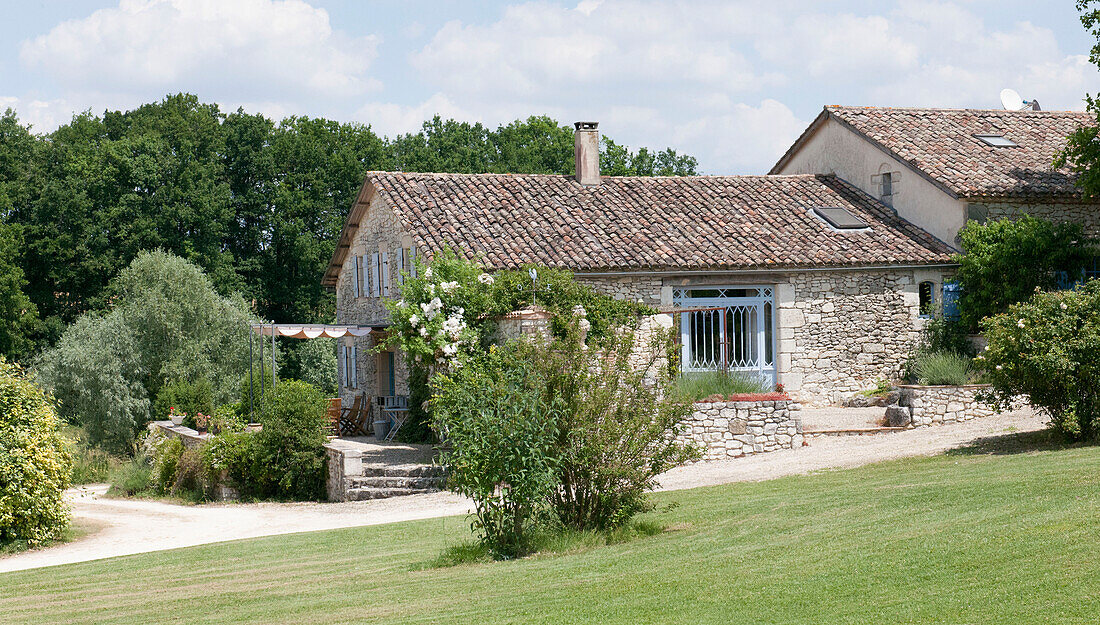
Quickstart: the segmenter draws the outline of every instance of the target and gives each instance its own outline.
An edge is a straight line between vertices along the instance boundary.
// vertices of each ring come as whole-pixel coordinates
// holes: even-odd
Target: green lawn
[[[682,528],[633,542],[577,553],[444,569],[412,570],[450,544],[469,537],[465,520],[453,518],[241,541],[0,576],[0,621],[24,623],[344,623],[348,622],[541,623],[1095,623],[1100,613],[1100,447],[1029,451],[1027,439],[1010,450],[994,447],[941,457],[893,462],[851,470],[659,495],[660,503],[679,505],[656,516]]]

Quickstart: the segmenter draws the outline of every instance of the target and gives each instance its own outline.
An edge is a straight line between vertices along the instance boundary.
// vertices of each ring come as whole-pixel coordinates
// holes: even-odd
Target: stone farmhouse
[[[1088,113],[1060,111],[890,108],[827,106],[772,168],[770,174],[835,174],[892,208],[901,217],[957,248],[959,231],[968,220],[1004,219],[1027,213],[1043,219],[1079,221],[1091,235],[1100,235],[1100,204],[1083,200],[1068,169],[1052,170],[1052,162],[1072,131],[1096,121]]]
[[[1082,202],[1066,172],[1050,172],[1052,156],[1071,129],[1088,120],[1083,114],[827,107],[767,176],[600,177],[597,124],[578,121],[575,137],[576,175],[462,174],[369,172],[352,209],[322,283],[337,292],[337,323],[373,327],[364,337],[345,337],[338,350],[341,394],[346,406],[356,394],[371,398],[407,396],[407,369],[401,354],[371,350],[389,322],[381,299],[398,295],[403,274],[414,271],[413,259],[449,247],[481,260],[491,270],[537,264],[572,270],[578,279],[616,297],[641,301],[673,315],[680,333],[684,371],[726,368],[754,373],[781,385],[796,399],[813,405],[835,402],[884,378],[897,378],[927,314],[952,271],[957,232],[966,221],[1028,212],[1100,225],[1097,206]]]

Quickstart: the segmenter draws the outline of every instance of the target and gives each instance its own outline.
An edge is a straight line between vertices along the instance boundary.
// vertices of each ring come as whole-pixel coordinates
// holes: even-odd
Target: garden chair
[[[359,434],[361,427],[363,409],[364,395],[357,395],[354,399],[351,407],[341,409],[338,420],[337,427],[337,433],[341,436],[355,436]]]

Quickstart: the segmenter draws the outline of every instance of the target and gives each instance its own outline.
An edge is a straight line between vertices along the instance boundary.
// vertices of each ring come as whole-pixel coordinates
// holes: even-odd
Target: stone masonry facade
[[[1081,224],[1088,235],[1095,237],[1100,236],[1100,203],[1043,201],[1041,202],[972,202],[967,205],[967,217],[982,222],[989,220],[1014,219],[1026,214],[1038,218],[1056,222],[1073,222]]]
[[[347,259],[340,273],[336,291],[338,324],[374,325],[388,325],[388,315],[381,298],[372,297],[361,289],[359,298],[355,297],[353,259],[357,256],[386,252],[389,258],[389,281],[392,296],[397,296],[400,287],[399,280],[398,254],[402,247],[411,248],[411,239],[403,235],[396,214],[375,194],[352,242]],[[382,355],[373,353],[375,339],[373,334],[362,337],[340,339],[342,345],[355,345],[357,349],[356,376],[359,381],[358,388],[347,388],[343,383],[343,370],[339,369],[340,395],[344,406],[350,406],[355,395],[365,392],[369,396],[388,394],[388,389],[378,393],[380,382],[379,366]],[[398,353],[394,357],[395,394],[408,395],[408,368],[402,354]]]
[[[803,431],[797,401],[738,401],[697,403],[678,440],[694,442],[702,449],[704,461],[716,460],[772,451],[801,447],[803,439]]]
[[[917,277],[913,271],[811,272],[790,275],[788,283],[779,285],[777,290],[779,379],[787,390],[804,402],[817,405],[838,403],[845,397],[860,390],[873,387],[878,379],[898,379],[912,346],[918,340],[920,325]]]
[[[909,410],[910,427],[917,427],[966,421],[975,418],[993,416],[995,412],[992,406],[979,400],[977,395],[989,389],[989,385],[943,386],[923,386],[901,385],[898,406]]]

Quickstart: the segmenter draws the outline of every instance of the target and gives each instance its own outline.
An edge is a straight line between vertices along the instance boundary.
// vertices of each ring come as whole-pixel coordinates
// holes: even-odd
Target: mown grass
[[[898,461],[850,470],[661,494],[657,502],[677,507],[646,518],[678,530],[517,561],[475,563],[445,568],[423,568],[450,546],[470,541],[468,519],[452,518],[257,539],[0,575],[0,623],[335,623],[358,622],[413,623],[1094,623],[1100,606],[1100,447],[1062,448],[1047,441],[1006,437],[954,455]]]

